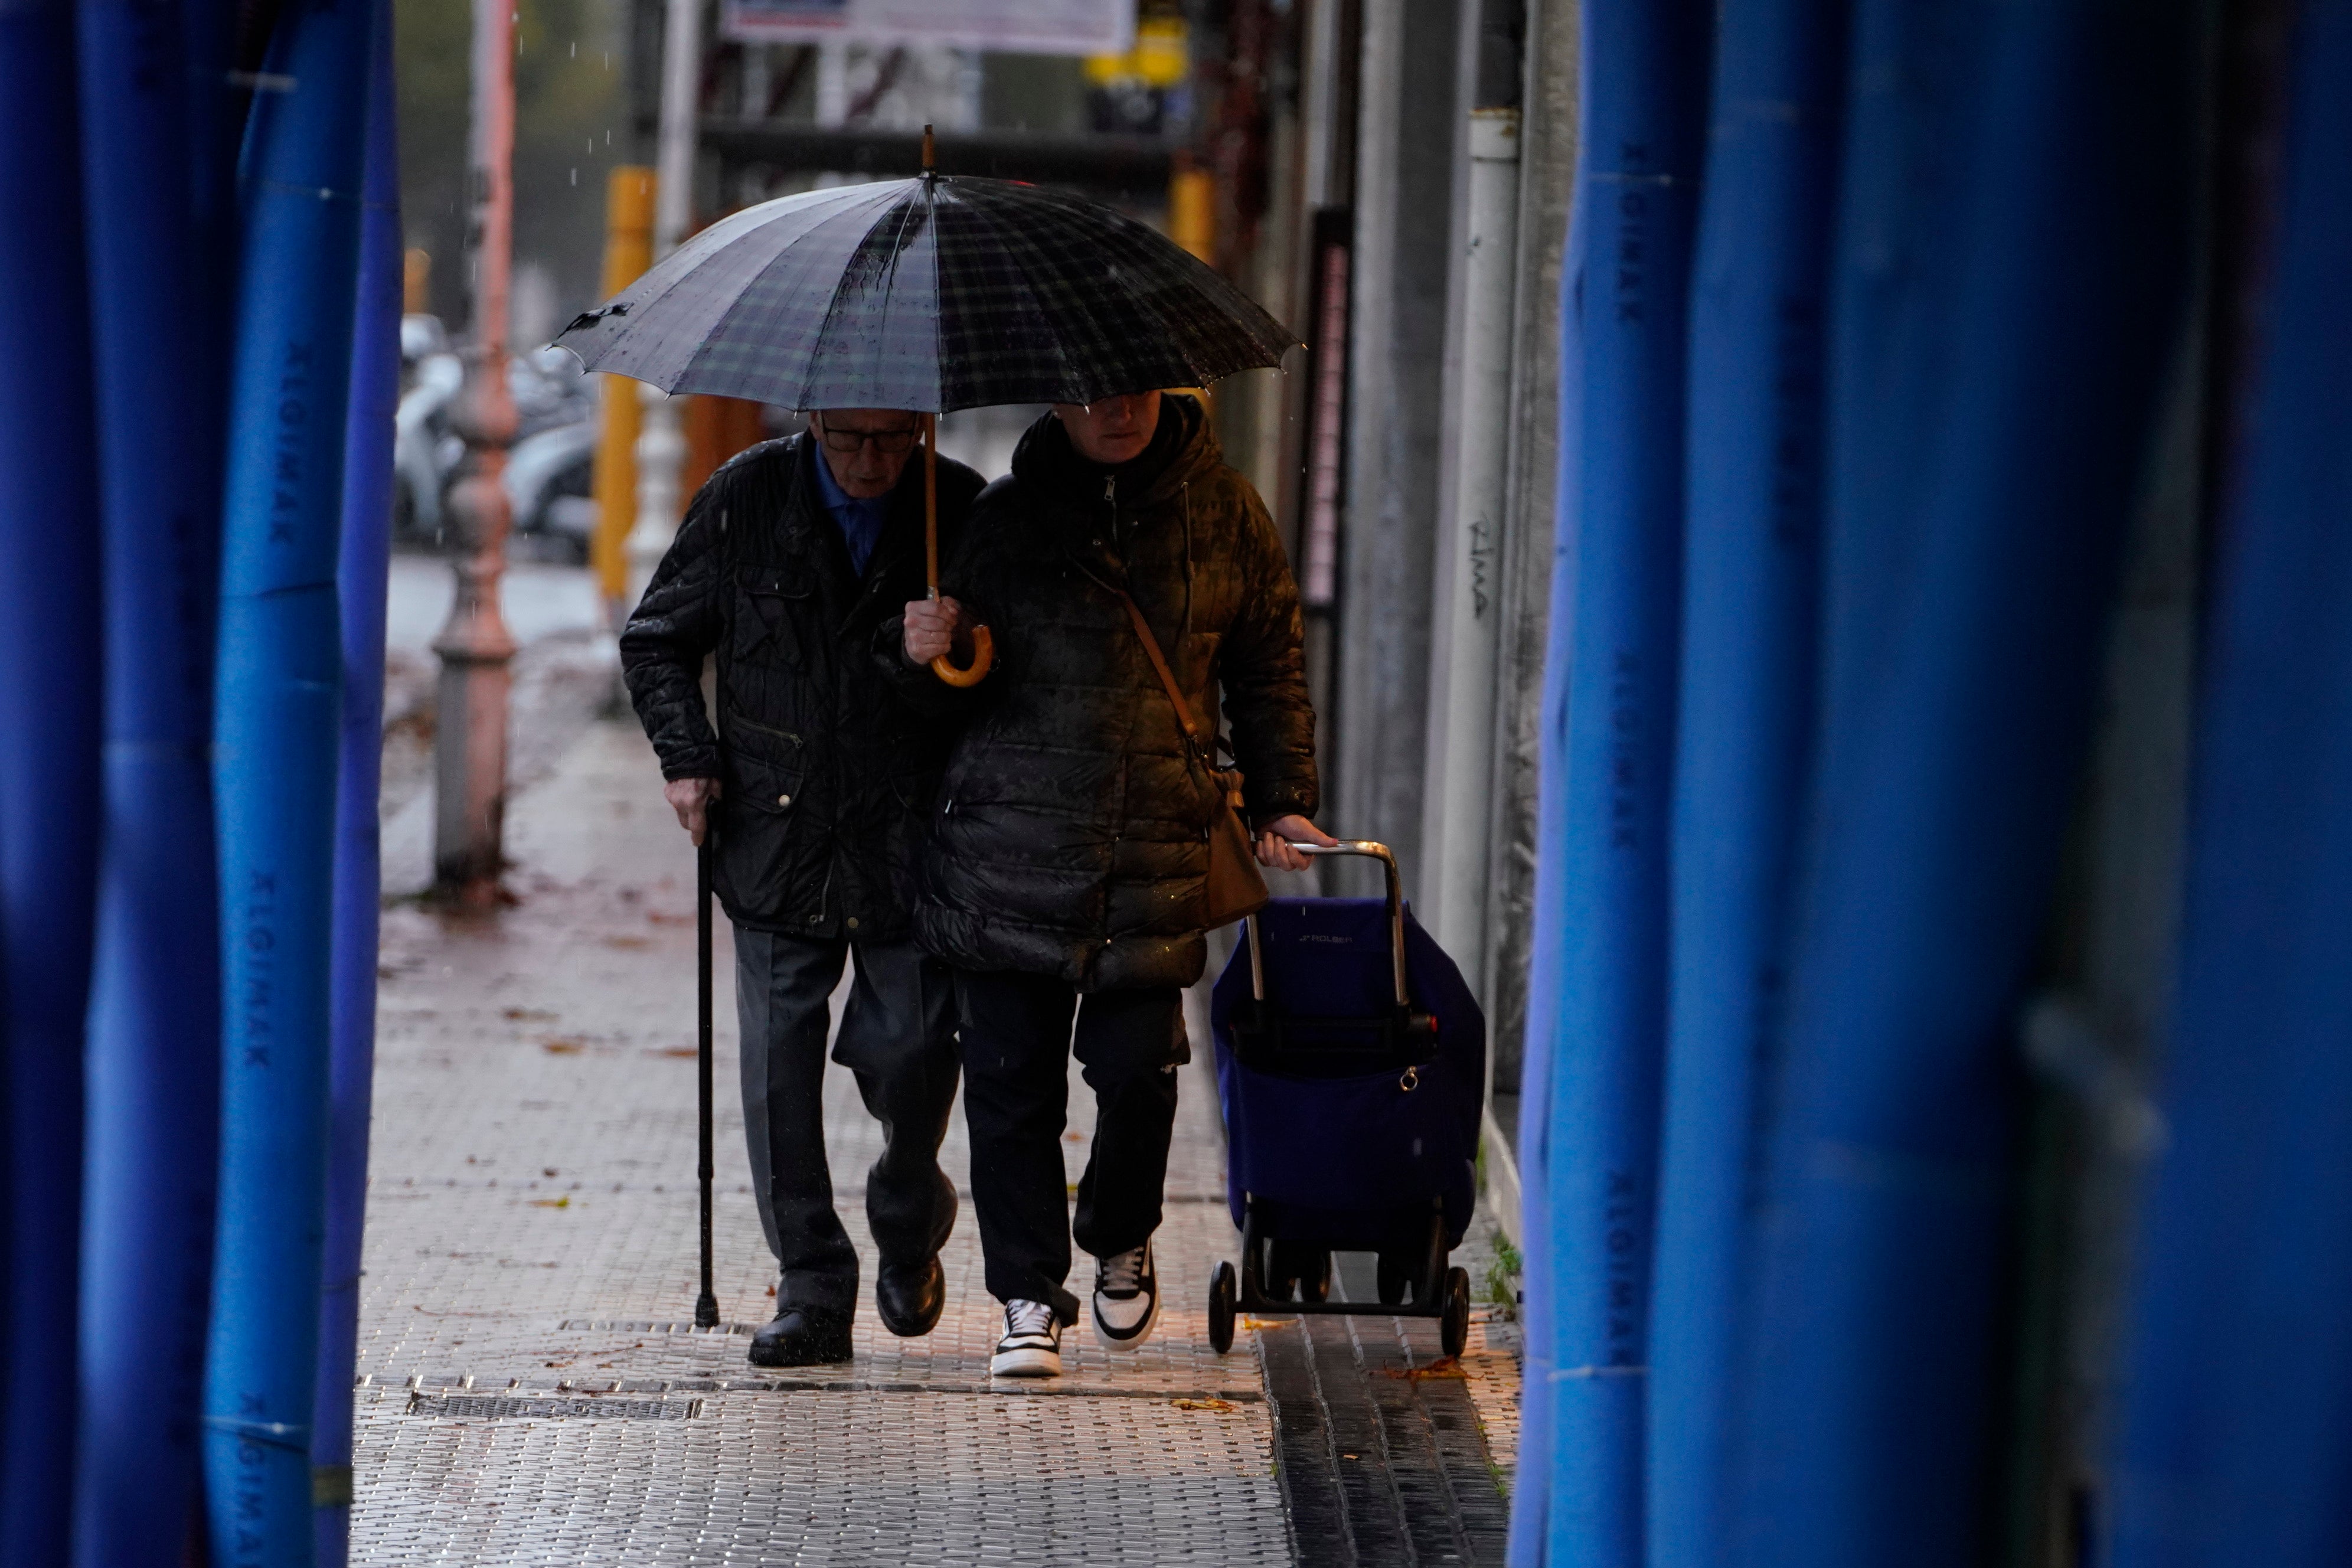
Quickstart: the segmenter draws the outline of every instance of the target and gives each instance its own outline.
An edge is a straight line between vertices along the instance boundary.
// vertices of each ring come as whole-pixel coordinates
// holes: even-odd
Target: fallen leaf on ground
[[[698,1055],[698,1049],[694,1047],[677,1047],[656,1049],[647,1053],[660,1058],[689,1059],[696,1058]]]
[[[1409,1381],[1437,1379],[1466,1380],[1467,1374],[1456,1357],[1447,1356],[1424,1366],[1403,1369],[1381,1369],[1381,1375],[1390,1378]]]
[[[566,1195],[552,1199],[531,1200],[531,1206],[537,1206],[553,1208],[568,1208],[570,1198]]]
[[[1217,1412],[1228,1412],[1237,1408],[1233,1402],[1218,1398],[1197,1398],[1181,1397],[1169,1401],[1172,1406],[1181,1410]]]
[[[542,1040],[542,1049],[549,1053],[562,1055],[581,1053],[584,1048],[584,1041],[575,1038],[559,1038]]]

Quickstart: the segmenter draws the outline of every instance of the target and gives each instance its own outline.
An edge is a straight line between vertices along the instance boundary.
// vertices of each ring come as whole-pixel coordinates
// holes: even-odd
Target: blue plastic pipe
[[[229,174],[220,137],[197,134],[190,97],[221,89],[156,62],[222,57],[224,39],[184,39],[179,13],[130,0],[89,0],[78,9],[83,144],[105,551],[106,722],[103,849],[89,1042],[74,1561],[87,1568],[170,1568],[184,1560],[194,1510],[217,1145],[220,989],[210,758],[221,475],[222,214],[199,210],[199,193],[224,190]]]
[[[387,581],[393,491],[392,443],[398,393],[403,274],[390,9],[379,5],[371,73],[362,222],[345,455],[339,582],[344,679],[336,824],[326,1226],[311,1462],[321,1483],[315,1520],[316,1556],[320,1568],[340,1568],[348,1559],[352,1444],[352,1387],[358,1323],[374,1038],[380,889],[379,812]]]
[[[1670,1001],[1651,1330],[1646,1493],[1652,1568],[1709,1568],[1736,1560],[1723,1492],[1724,1439],[1734,1404],[1735,1325],[1751,1174],[1756,1079],[1775,1038],[1799,812],[1811,737],[1823,451],[1824,336],[1846,7],[1831,0],[1726,0],[1718,14],[1706,184],[1699,221],[1689,329],[1687,510],[1673,824]]]
[[[225,998],[221,1188],[205,1419],[210,1560],[221,1568],[310,1563],[314,1547],[310,1438],[320,1321],[331,1014],[330,1001],[341,663],[337,574],[373,5],[290,7],[281,15],[266,69],[289,85],[255,95],[242,173],[245,227],[231,388],[216,720]]]
[[[1525,1239],[1519,1462],[1514,1474],[1507,1551],[1509,1568],[1540,1568],[1546,1560],[1552,1476],[1548,1461],[1557,1404],[1556,1289],[1549,1279],[1552,1087],[1560,1009],[1561,951],[1548,936],[1562,929],[1567,885],[1558,855],[1538,852],[1530,916],[1538,935],[1531,946],[1521,1075],[1523,1087],[1515,1147],[1521,1180],[1521,1231]],[[1552,780],[1566,752],[1567,680],[1573,645],[1577,521],[1563,507],[1556,514],[1539,743],[1539,778]],[[1538,851],[1561,841],[1568,816],[1564,792],[1539,786],[1537,804]],[[1570,374],[1559,382],[1562,456],[1580,422],[1581,383]],[[1581,325],[1563,310],[1562,364],[1575,364]]]
[[[0,9],[0,1565],[50,1568],[69,1559],[74,1405],[60,1380],[74,1364],[82,1165],[83,1077],[101,790],[100,531],[93,430],[71,12],[60,0],[22,0]]]
[[[2014,1082],[2013,1017],[2042,925],[2081,753],[2123,522],[2149,441],[2156,389],[2185,323],[2183,212],[2189,191],[2182,6],[2120,10],[2089,0],[1954,10],[1924,0],[1865,0],[1857,9],[1833,279],[1820,734],[1800,856],[1784,1037],[1765,1104],[1764,1194],[1742,1314],[1732,1482],[1743,1566],[1952,1568],[1979,1561],[1990,1451]]]
[[[1637,1568],[1643,1562],[1642,1460],[1651,1226],[1665,1001],[1667,806],[1673,744],[1683,503],[1684,320],[1703,126],[1708,7],[1685,0],[1601,0],[1584,8],[1582,151],[1563,289],[1563,384],[1575,383],[1561,431],[1556,612],[1567,621],[1564,667],[1548,668],[1537,976],[1542,1204],[1528,1285],[1541,1340],[1530,1335],[1527,1379],[1545,1384],[1533,1440],[1523,1435],[1512,1552],[1515,1561]]]
[[[2163,1110],[2171,1135],[2147,1205],[2122,1434],[2114,1470],[2114,1568],[2322,1568],[2352,1559],[2352,464],[2344,411],[2352,405],[2352,193],[2342,153],[2352,142],[2352,4],[2305,4],[2295,37],[2270,290],[2255,331],[2261,349],[2217,533],[2195,752],[2177,1023]]]

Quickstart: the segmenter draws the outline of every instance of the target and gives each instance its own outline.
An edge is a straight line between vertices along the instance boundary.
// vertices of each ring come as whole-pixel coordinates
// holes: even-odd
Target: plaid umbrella
[[[556,341],[594,369],[651,382],[669,392],[719,394],[794,408],[868,407],[937,412],[1009,403],[1086,403],[1124,393],[1204,384],[1238,370],[1276,365],[1296,337],[1218,275],[1150,227],[1083,197],[1021,183],[926,176],[820,190],[771,201],[730,216],[698,235],[604,306],[576,318]]]

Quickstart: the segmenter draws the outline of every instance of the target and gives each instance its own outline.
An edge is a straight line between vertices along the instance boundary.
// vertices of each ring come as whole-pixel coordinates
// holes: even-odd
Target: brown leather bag
[[[1211,930],[1244,919],[1264,907],[1272,896],[1253,851],[1251,836],[1244,821],[1244,776],[1238,769],[1217,769],[1213,741],[1204,746],[1199,726],[1143,614],[1129,595],[1118,595],[1171,701],[1192,755],[1218,792],[1220,804],[1213,809],[1208,831],[1208,867],[1204,889],[1204,926]]]

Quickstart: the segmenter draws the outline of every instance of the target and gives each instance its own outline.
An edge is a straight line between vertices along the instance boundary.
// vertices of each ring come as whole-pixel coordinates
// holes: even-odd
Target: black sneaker
[[[1160,1304],[1151,1246],[1148,1241],[1144,1246],[1097,1260],[1096,1284],[1092,1298],[1092,1319],[1096,1339],[1108,1349],[1130,1351],[1148,1340],[1155,1324]]]
[[[998,1377],[1050,1377],[1061,1374],[1060,1340],[1061,1326],[1050,1304],[1017,1299],[1005,1304],[1005,1330],[991,1360],[990,1374]]]

